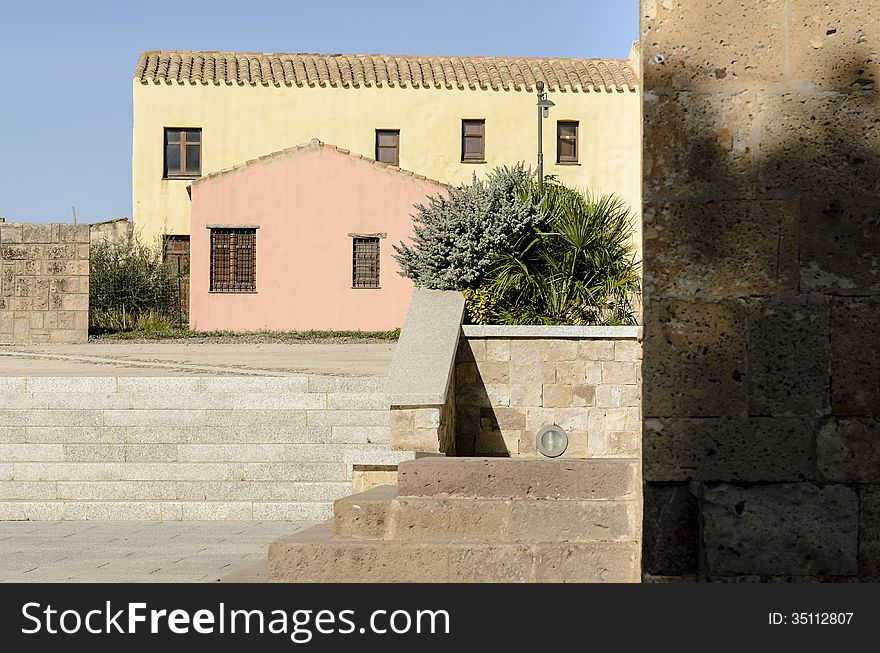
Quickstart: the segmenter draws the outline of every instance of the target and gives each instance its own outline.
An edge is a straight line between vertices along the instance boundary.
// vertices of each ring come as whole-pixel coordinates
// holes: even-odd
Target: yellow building
[[[446,183],[458,183],[502,165],[523,161],[535,167],[537,142],[536,81],[541,80],[555,105],[543,123],[544,171],[573,186],[602,193],[616,192],[633,208],[635,229],[640,230],[640,106],[636,44],[629,60],[326,55],[166,51],[141,53],[133,81],[133,215],[136,228],[146,237],[190,234],[190,202],[186,187],[196,178],[315,138]]]

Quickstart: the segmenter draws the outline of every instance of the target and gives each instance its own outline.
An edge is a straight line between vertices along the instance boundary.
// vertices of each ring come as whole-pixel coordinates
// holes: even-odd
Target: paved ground
[[[166,376],[218,374],[332,374],[350,376],[387,376],[394,348],[395,341],[379,341],[359,343],[314,343],[204,344],[174,341],[153,343],[99,342],[78,345],[14,346],[0,346],[0,376]]]
[[[266,559],[267,547],[270,542],[308,527],[310,523],[268,522],[0,522],[0,582],[212,582],[228,576],[250,577],[249,570]]]

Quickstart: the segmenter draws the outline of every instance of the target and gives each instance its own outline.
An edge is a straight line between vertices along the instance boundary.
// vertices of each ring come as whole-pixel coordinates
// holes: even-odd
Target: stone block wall
[[[89,225],[2,223],[0,227],[0,271],[2,287],[0,291],[0,344],[67,343],[86,342],[88,337],[89,269]]]
[[[390,418],[391,440],[395,449],[424,453],[441,453],[445,455],[456,455],[456,414],[454,380],[447,388],[445,401],[442,405],[406,406],[390,406]]]
[[[645,338],[644,357],[645,572],[652,577],[695,579],[877,579],[880,575],[880,364],[880,96],[880,5],[849,0],[830,3],[817,0],[642,0]]]
[[[353,482],[362,483],[361,472],[380,470],[412,456],[390,450],[388,401],[384,379],[319,376],[263,377],[230,376],[194,377],[4,377],[0,384],[0,520],[320,520],[332,515],[332,501],[351,493]]]
[[[457,455],[486,456],[542,457],[535,447],[535,435],[544,425],[557,424],[568,433],[569,445],[563,457],[583,458],[606,457],[638,458],[640,454],[641,430],[641,347],[636,328],[604,329],[604,335],[587,336],[591,328],[571,327],[553,328],[557,335],[542,327],[523,327],[521,335],[508,335],[512,327],[464,327],[465,333],[459,344],[456,367]]]

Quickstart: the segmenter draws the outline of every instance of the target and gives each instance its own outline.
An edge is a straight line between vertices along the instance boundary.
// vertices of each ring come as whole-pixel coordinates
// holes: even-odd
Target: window
[[[211,256],[210,263],[210,292],[256,292],[256,228],[211,228],[210,233]]]
[[[165,128],[164,135],[165,150],[164,155],[164,177],[169,179],[178,178],[192,178],[199,177],[201,173],[201,129],[193,128]]]
[[[375,160],[394,166],[399,166],[399,130],[376,130]]]
[[[574,121],[559,121],[557,124],[557,163],[578,163],[578,122]]]
[[[481,119],[479,120],[462,120],[462,162],[485,162],[485,120]]]
[[[379,288],[379,237],[353,237],[353,257],[352,288]]]

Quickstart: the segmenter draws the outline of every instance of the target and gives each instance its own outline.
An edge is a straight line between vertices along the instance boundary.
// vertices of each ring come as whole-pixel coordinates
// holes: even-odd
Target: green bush
[[[612,194],[592,199],[552,180],[545,183],[541,202],[542,222],[515,238],[511,251],[500,253],[487,271],[478,290],[472,294],[473,308],[468,310],[468,317],[478,323],[608,325],[636,324],[634,303],[640,290],[639,264],[635,260],[630,244],[632,232],[631,219],[626,205]]]
[[[90,256],[90,318],[90,329],[96,332],[163,329],[170,328],[178,321],[178,292],[176,270],[172,272],[163,261],[160,246],[151,247],[141,242],[137,236],[131,235],[126,239],[116,242],[106,240],[92,245]]]
[[[538,208],[524,188],[531,188],[531,173],[522,163],[510,168],[495,168],[485,180],[478,180],[475,174],[471,183],[449,188],[448,193],[430,197],[427,205],[416,205],[414,236],[411,244],[404,243],[394,246],[402,275],[411,278],[417,286],[445,290],[462,290],[478,283],[494,259],[501,253],[509,251],[512,240],[539,222],[541,218]]]

